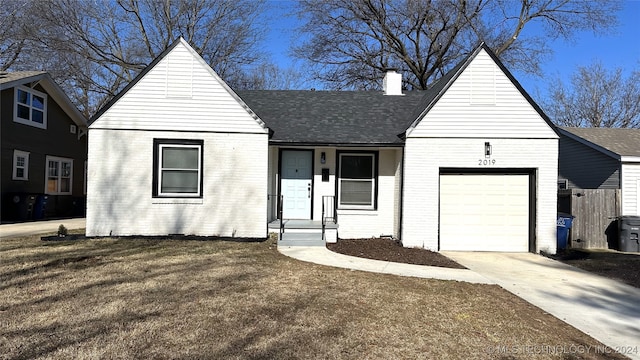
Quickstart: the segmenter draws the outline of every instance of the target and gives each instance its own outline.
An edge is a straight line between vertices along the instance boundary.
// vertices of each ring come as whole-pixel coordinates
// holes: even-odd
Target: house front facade
[[[331,225],[324,239],[390,237],[402,240],[403,246],[442,250],[505,251],[555,251],[555,226],[557,155],[557,136],[553,126],[484,44],[428,91],[402,93],[400,74],[387,72],[384,91],[232,91],[181,38],[152,64],[94,118],[89,131],[89,187],[87,229],[88,236],[189,234],[208,236],[266,237],[269,222],[301,224],[299,231],[311,225]],[[127,179],[118,175],[123,166],[132,170]]]
[[[0,131],[1,137],[0,176],[2,207],[1,218],[3,222],[14,222],[63,217],[84,216],[86,187],[87,133],[86,119],[71,102],[62,90],[46,72],[31,72],[0,73]]]

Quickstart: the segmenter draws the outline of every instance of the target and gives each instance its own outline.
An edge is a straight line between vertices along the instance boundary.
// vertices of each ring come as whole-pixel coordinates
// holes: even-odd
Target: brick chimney
[[[383,89],[385,95],[402,95],[402,74],[395,71],[395,69],[388,69],[383,80]]]

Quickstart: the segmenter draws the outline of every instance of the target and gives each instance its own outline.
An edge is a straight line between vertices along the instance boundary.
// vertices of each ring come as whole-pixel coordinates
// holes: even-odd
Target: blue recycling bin
[[[557,217],[557,250],[563,250],[567,248],[568,242],[569,231],[571,227],[574,216],[564,213],[559,213]]]
[[[34,209],[33,219],[36,220],[41,220],[45,218],[45,214],[48,197],[47,195],[43,194],[39,194],[36,199]]]

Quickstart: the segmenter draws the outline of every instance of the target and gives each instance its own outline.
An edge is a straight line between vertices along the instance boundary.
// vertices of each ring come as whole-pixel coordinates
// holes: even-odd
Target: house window
[[[375,209],[377,180],[376,169],[376,153],[340,153],[339,158],[338,185],[339,207],[345,209]]]
[[[13,171],[12,180],[28,180],[29,156],[30,153],[18,150],[14,150],[13,165]]]
[[[50,156],[46,156],[47,171],[46,186],[45,193],[52,195],[70,195],[72,191],[73,160],[69,159]]]
[[[46,117],[47,95],[32,89],[22,86],[15,87],[15,98],[14,121],[20,123],[44,129],[46,129],[47,121]]]
[[[203,141],[199,140],[176,140],[154,139],[154,156],[153,197],[202,197],[202,155]]]

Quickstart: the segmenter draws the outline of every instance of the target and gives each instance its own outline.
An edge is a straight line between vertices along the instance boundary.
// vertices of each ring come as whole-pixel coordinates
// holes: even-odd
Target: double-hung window
[[[13,167],[12,180],[28,180],[29,158],[29,154],[30,153],[18,150],[14,150],[13,161]]]
[[[376,205],[376,194],[377,170],[376,172],[377,158],[376,153],[339,153],[338,188],[339,203],[339,208],[346,209],[375,209]]]
[[[47,127],[46,109],[47,103],[47,95],[33,89],[22,86],[17,86],[15,89],[15,98],[14,121],[20,123],[44,129]]]
[[[45,193],[51,195],[70,195],[72,191],[73,160],[71,159],[48,156],[46,158],[47,169],[46,186]]]
[[[199,140],[180,140],[154,139],[154,159],[153,192],[153,197],[202,197],[202,159],[203,141]]]

